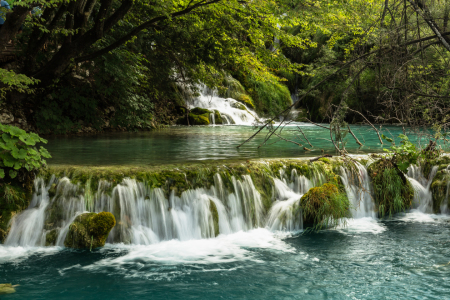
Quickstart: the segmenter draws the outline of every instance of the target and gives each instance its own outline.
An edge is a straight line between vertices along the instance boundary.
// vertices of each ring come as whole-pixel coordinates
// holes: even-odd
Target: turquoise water
[[[0,245],[0,282],[9,282],[20,285],[15,294],[0,296],[3,299],[217,299],[448,299],[450,294],[450,219],[443,217],[412,212],[390,221],[376,221],[372,219],[362,219],[349,222],[347,229],[329,230],[318,233],[300,234],[275,234],[263,229],[237,233],[212,239],[185,241],[170,241],[148,246],[109,245],[103,249],[94,251],[76,251],[59,248],[7,248]]]
[[[205,160],[271,158],[280,158],[310,156],[317,156],[323,153],[334,154],[335,150],[330,140],[329,131],[319,127],[303,123],[299,124],[313,146],[312,148],[306,141],[302,141],[298,132],[294,132],[296,125],[286,127],[283,131],[283,137],[300,143],[313,151],[307,151],[297,145],[280,140],[276,137],[272,137],[265,146],[257,148],[263,141],[268,131],[264,131],[249,143],[239,149],[235,148],[252,135],[256,131],[250,126],[218,126],[176,127],[148,132],[128,133],[114,133],[91,136],[51,137],[46,147],[54,157],[47,162],[51,164],[102,165],[151,165],[172,164]],[[380,143],[377,134],[370,126],[352,126],[352,129],[364,145],[361,149],[350,135],[346,139],[346,148],[350,153],[359,154],[381,152],[383,147]],[[386,136],[395,137],[404,132],[401,127],[389,126],[381,129]],[[412,134],[412,140],[416,140],[416,136]]]

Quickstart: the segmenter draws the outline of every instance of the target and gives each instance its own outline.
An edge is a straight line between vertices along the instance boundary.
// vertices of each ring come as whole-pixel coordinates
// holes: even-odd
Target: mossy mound
[[[108,212],[102,212],[100,213],[86,213],[79,215],[69,227],[69,231],[65,239],[64,244],[67,247],[79,249],[93,249],[104,246],[109,233],[116,223],[114,216]]]
[[[201,115],[197,115],[190,113],[189,116],[189,121],[190,125],[210,125],[210,121],[209,119],[210,113]]]
[[[339,222],[339,219],[346,217],[350,217],[349,206],[350,204],[345,192],[339,190],[337,185],[330,183],[326,183],[321,186],[312,188],[301,198],[300,204],[303,214],[303,220],[304,226],[311,226],[317,229],[330,227],[337,226]]]
[[[375,197],[375,202],[378,208],[378,212],[381,217],[388,215],[390,216],[396,213],[404,211],[411,207],[414,195],[414,190],[410,182],[406,178],[404,174],[399,170],[395,166],[389,159],[381,158],[381,159],[371,164],[368,169],[368,173],[372,180]]]
[[[255,106],[252,99],[249,95],[241,93],[237,93],[233,98],[243,104],[249,108],[253,109],[254,111],[255,107]]]
[[[232,104],[231,102],[231,106],[234,108],[242,110],[247,110],[246,106],[243,104],[239,102],[233,102]]]
[[[223,120],[219,111],[217,110],[214,111],[215,120],[215,124],[218,125],[223,124]]]
[[[214,230],[215,236],[218,236],[220,232],[219,227],[219,217],[218,213],[217,208],[214,202],[210,200],[210,210],[212,217],[214,226]]]
[[[16,292],[15,288],[16,287],[11,284],[0,284],[0,295],[9,294],[11,294]]]
[[[210,116],[213,112],[209,110],[197,107],[191,110],[188,116],[189,120],[189,125],[209,125],[210,123]],[[182,125],[188,125],[188,123],[186,119],[186,116],[182,116],[177,120],[177,124]]]
[[[432,182],[431,187],[432,194],[433,200],[433,211],[436,213],[441,213],[441,204],[442,206],[447,199],[448,202],[447,196],[450,179],[450,171],[447,164],[442,164],[438,166],[438,170]],[[446,202],[447,206],[450,203]]]
[[[197,107],[192,109],[191,108],[190,113],[191,113],[195,115],[200,115],[213,113],[210,110],[202,108]]]

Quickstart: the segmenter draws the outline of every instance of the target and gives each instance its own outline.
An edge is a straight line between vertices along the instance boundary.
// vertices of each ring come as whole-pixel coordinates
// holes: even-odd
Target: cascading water
[[[270,176],[266,178],[272,189],[271,194],[265,194],[265,205],[262,197],[249,175],[227,177],[224,184],[224,178],[218,172],[213,176],[214,184],[209,187],[191,188],[177,195],[176,190],[165,191],[160,188],[151,188],[146,184],[126,177],[118,185],[101,179],[96,185],[96,190],[91,190],[91,179],[87,180],[85,185],[75,184],[67,177],[56,179],[54,175],[47,183],[41,177],[35,180],[34,195],[28,208],[12,220],[11,229],[4,243],[9,246],[42,246],[54,244],[63,246],[70,225],[80,213],[108,211],[115,215],[117,223],[108,236],[108,243],[118,243],[147,245],[175,239],[181,241],[212,238],[219,234],[228,234],[265,227],[273,231],[297,231],[302,229],[301,197],[312,187],[321,185],[327,181],[322,167],[312,165],[310,179],[298,174],[295,167],[288,176],[284,168],[279,169],[279,177]],[[376,209],[371,193],[371,183],[366,167],[359,163],[350,168],[340,167],[340,176],[350,202],[352,218],[359,220],[368,219],[376,223]],[[432,198],[430,188],[431,182],[436,173],[437,167],[432,168],[428,179],[423,176],[422,168],[411,165],[407,176],[415,190],[414,204],[422,212],[431,212]],[[269,165],[264,165],[263,169],[270,172]],[[445,198],[447,200],[450,186],[449,182]],[[448,207],[441,207],[442,212],[446,212]],[[53,241],[48,238],[54,236]]]
[[[55,179],[46,186],[43,179],[36,179],[35,194],[29,208],[15,218],[5,244],[11,246],[44,246],[46,242],[46,237],[50,230],[43,225],[50,223],[57,232],[56,245],[63,246],[65,237],[71,223],[77,215],[86,211],[98,212],[109,211],[115,215],[117,224],[110,233],[107,241],[111,243],[151,244],[170,239],[186,240],[216,237],[214,222],[218,221],[219,233],[227,234],[243,230],[249,230],[264,225],[263,214],[263,207],[260,195],[249,176],[245,175],[240,179],[232,177],[233,187],[233,192],[227,192],[222,183],[220,176],[216,173],[215,184],[210,189],[200,188],[185,191],[178,197],[173,190],[167,198],[161,188],[152,189],[133,179],[125,179],[111,190],[111,185],[104,182],[99,183],[98,191],[94,194],[87,188],[71,183],[69,179],[65,177],[58,181],[55,196],[50,200],[49,190]],[[57,214],[56,223],[52,223]],[[214,216],[217,212],[216,220]]]
[[[248,125],[254,124],[259,118],[255,112],[236,100],[231,98],[223,98],[219,97],[217,91],[209,89],[204,84],[199,87],[200,96],[197,97],[189,101],[190,108],[198,107],[210,110],[218,110],[225,124]]]
[[[367,217],[376,218],[375,206],[371,190],[370,178],[367,171],[366,167],[357,162],[356,161],[354,170],[341,167],[341,176],[342,182],[345,187],[348,198],[351,205],[352,218],[362,218]]]
[[[423,171],[421,166],[411,165],[408,169],[407,178],[411,184],[414,190],[413,206],[414,206],[420,211],[424,213],[432,213],[433,210],[432,205],[432,194],[430,190],[431,184],[436,173],[439,167],[436,166],[432,167],[427,179],[424,175]]]

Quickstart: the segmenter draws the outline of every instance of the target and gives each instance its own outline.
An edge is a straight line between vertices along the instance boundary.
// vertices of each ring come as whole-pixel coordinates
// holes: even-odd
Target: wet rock
[[[108,212],[102,212],[100,213],[86,213],[79,215],[69,227],[69,231],[65,239],[64,244],[66,247],[80,249],[93,249],[104,246],[109,233],[116,224],[114,216]]]

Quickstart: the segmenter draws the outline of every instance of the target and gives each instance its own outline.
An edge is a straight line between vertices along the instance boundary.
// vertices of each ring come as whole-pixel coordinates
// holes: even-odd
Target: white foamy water
[[[220,112],[223,121],[225,125],[229,124],[244,125],[253,125],[256,120],[260,119],[256,113],[252,110],[236,100],[231,98],[222,98],[218,96],[216,91],[212,91],[208,89],[204,84],[200,88],[200,96],[189,101],[189,106],[192,110],[192,108],[198,107],[210,110],[216,110]],[[213,114],[210,118],[211,124],[215,124],[215,119]],[[243,105],[246,109],[240,109]]]
[[[288,254],[297,252],[293,247],[283,241],[284,235],[260,228],[244,232],[242,231],[226,235],[220,235],[214,239],[205,239],[184,241],[174,240],[166,241],[152,245],[138,245],[108,244],[99,251],[106,253],[115,253],[113,257],[104,258],[89,265],[82,266],[78,264],[59,270],[60,274],[64,276],[77,269],[87,270],[91,272],[122,274],[127,277],[161,279],[198,271],[215,271],[234,270],[239,267],[234,263],[246,261],[251,261],[257,263],[265,263],[260,256],[260,250],[281,252]],[[215,265],[214,269],[209,268],[208,265]],[[183,267],[183,269],[173,269],[177,266]]]
[[[58,247],[32,247],[24,246],[26,247],[16,246],[8,246],[0,245],[0,265],[3,263],[19,263],[33,256],[43,256],[52,255],[61,251],[64,248]]]
[[[393,220],[397,220],[405,222],[429,223],[433,223],[445,221],[450,221],[450,216],[446,215],[441,215],[431,214],[425,213],[418,209],[414,209],[404,214],[401,214],[395,217]]]
[[[432,213],[433,209],[432,204],[432,193],[430,189],[431,185],[433,179],[436,174],[438,167],[434,165],[427,179],[423,174],[422,168],[421,166],[411,165],[408,169],[407,178],[411,184],[415,192],[413,202],[413,207],[418,209],[419,211],[427,213]]]
[[[214,211],[217,211],[219,232],[225,234],[241,231],[245,231],[264,226],[264,210],[261,198],[252,181],[250,176],[245,175],[240,178],[231,177],[233,189],[230,193],[224,186],[220,176],[215,174],[215,185],[209,188],[202,188],[187,190],[177,196],[173,190],[168,198],[160,188],[153,189],[133,179],[125,179],[108,193],[107,189],[112,187],[104,183],[100,183],[97,192],[91,192],[89,183],[85,186],[74,185],[67,177],[60,179],[56,187],[56,194],[51,200],[48,192],[53,180],[46,187],[42,179],[36,179],[36,192],[28,209],[17,216],[13,221],[11,230],[5,242],[9,246],[44,246],[50,229],[45,230],[44,225],[50,222],[57,231],[56,245],[63,246],[69,226],[77,215],[86,211],[95,212],[107,211],[113,213],[116,219],[117,223],[108,236],[108,243],[121,243],[143,245],[147,245],[175,239],[183,241],[214,238],[217,233],[214,226]],[[60,211],[58,220],[51,219],[55,211]]]
[[[346,219],[341,221],[339,226],[334,230],[347,234],[370,233],[374,234],[378,234],[382,233],[386,231],[386,227],[375,218],[369,217],[361,217],[363,218],[351,219]]]

